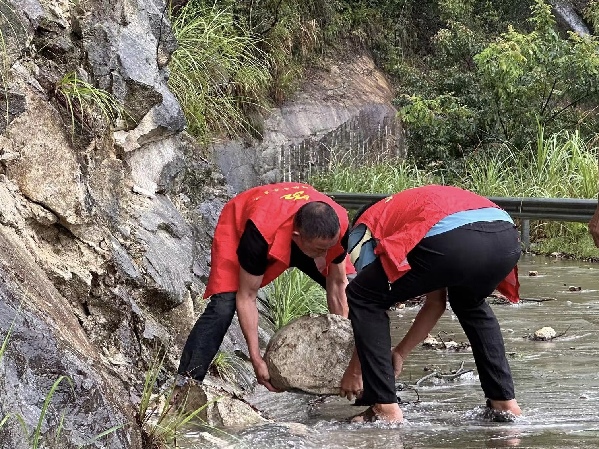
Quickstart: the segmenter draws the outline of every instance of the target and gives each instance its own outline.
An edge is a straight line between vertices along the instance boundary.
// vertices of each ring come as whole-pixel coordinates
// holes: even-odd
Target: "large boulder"
[[[276,388],[282,390],[297,390],[314,394],[338,394],[341,379],[351,357],[354,346],[353,334],[350,321],[338,315],[329,314],[312,317],[306,316],[295,320],[279,330],[270,341],[265,352],[264,358],[268,366],[272,385]]]

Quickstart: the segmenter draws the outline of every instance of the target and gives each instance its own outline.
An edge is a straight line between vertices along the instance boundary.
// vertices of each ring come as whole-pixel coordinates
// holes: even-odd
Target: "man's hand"
[[[342,378],[340,386],[340,396],[345,397],[350,401],[356,398],[361,398],[363,393],[363,384],[361,367],[355,346],[347,368],[346,369]]]
[[[274,392],[280,391],[271,385],[270,380],[270,376],[266,362],[260,357],[255,360],[252,360],[252,363],[258,383],[266,387],[269,391]]]
[[[363,384],[361,372],[356,372],[350,365],[346,370],[342,378],[340,386],[340,396],[345,397],[350,401],[356,398],[360,398],[363,393]]]
[[[588,228],[591,235],[594,241],[595,246],[599,248],[599,205],[589,223]]]
[[[395,378],[397,379],[401,373],[403,369],[404,358],[402,356],[398,350],[394,349],[392,351],[392,360],[394,371]]]

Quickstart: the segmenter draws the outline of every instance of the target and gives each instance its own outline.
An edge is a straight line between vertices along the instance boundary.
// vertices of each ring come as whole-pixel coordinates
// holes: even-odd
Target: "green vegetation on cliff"
[[[261,118],[270,106],[284,101],[296,88],[306,68],[319,64],[319,57],[347,45],[368,48],[394,85],[397,95],[395,100],[404,128],[408,159],[362,168],[340,167],[325,178],[312,180],[325,190],[388,192],[432,182],[457,184],[485,195],[594,198],[597,193],[597,140],[599,95],[599,41],[593,32],[599,21],[599,0],[586,1],[585,17],[591,33],[585,36],[565,31],[557,21],[547,0],[336,0],[332,2],[288,0],[221,0],[214,2],[192,0],[172,12],[173,28],[180,45],[171,62],[171,85],[184,107],[192,134],[204,140],[220,135],[261,135]],[[596,257],[582,224],[539,224],[535,228],[533,237],[561,239],[584,248],[572,251],[581,256]],[[553,250],[550,243],[543,251]]]
[[[259,137],[261,133],[261,117],[270,105],[283,101],[293,92],[307,67],[317,64],[321,55],[347,45],[361,46],[372,51],[380,67],[386,72],[396,88],[396,103],[404,125],[408,152],[420,167],[432,162],[448,165],[473,151],[495,151],[497,144],[507,144],[518,152],[535,140],[539,124],[550,134],[562,131],[577,132],[585,139],[593,136],[598,123],[595,110],[599,102],[599,42],[594,35],[581,36],[561,30],[546,0],[502,1],[474,0],[338,0],[332,2],[288,0],[221,0],[214,2],[191,0],[182,7],[173,9],[172,22],[179,45],[171,63],[171,86],[184,106],[192,133],[202,138],[250,132]],[[585,15],[590,24],[599,16],[598,1],[588,3]]]

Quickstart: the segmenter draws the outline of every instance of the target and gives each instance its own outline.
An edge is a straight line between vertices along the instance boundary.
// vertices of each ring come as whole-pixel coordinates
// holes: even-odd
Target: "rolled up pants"
[[[394,283],[390,284],[379,259],[364,268],[348,286],[346,290],[357,352],[361,363],[364,386],[362,402],[367,405],[397,402],[394,374],[391,356],[391,342],[389,321],[387,310],[393,305],[432,291],[447,288],[449,302],[471,345],[482,388],[486,397],[493,400],[509,400],[515,397],[512,377],[505,353],[504,343],[498,322],[486,299],[515,266],[520,257],[521,249],[517,230],[512,223],[498,221],[472,223],[435,236],[424,238],[407,256],[411,269]]]

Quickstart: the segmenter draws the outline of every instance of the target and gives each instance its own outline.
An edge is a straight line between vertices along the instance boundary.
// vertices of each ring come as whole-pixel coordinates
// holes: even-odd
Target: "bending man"
[[[257,290],[272,281],[290,267],[297,267],[326,289],[329,312],[347,317],[348,311],[345,290],[347,285],[346,266],[353,272],[353,268],[346,257],[348,224],[347,212],[335,202],[309,185],[297,183],[277,183],[253,188],[241,193],[226,204],[221,213],[215,231],[211,254],[211,269],[204,298],[210,297],[206,310],[198,319],[187,340],[182,353],[178,373],[202,382],[211,362],[217,352],[237,310],[239,322],[248,346],[249,354],[258,382],[273,391],[267,366],[261,355],[258,340],[258,313],[256,302]]]
[[[382,200],[367,208],[356,220],[349,239],[349,252],[358,273],[346,290],[357,350],[342,380],[341,391],[342,396],[361,396],[362,403],[371,406],[358,420],[380,419],[392,422],[402,422],[403,416],[396,399],[395,376],[401,372],[403,361],[411,350],[426,337],[445,310],[447,292],[450,305],[470,341],[482,388],[491,408],[520,415],[520,409],[515,399],[513,383],[498,322],[485,299],[496,287],[512,301],[518,301],[518,285],[515,267],[521,252],[518,233],[509,215],[488,199],[455,187],[430,185],[406,190]],[[391,306],[426,293],[426,300],[405,338],[392,350],[387,311]],[[363,394],[361,390],[360,363],[363,377]]]

